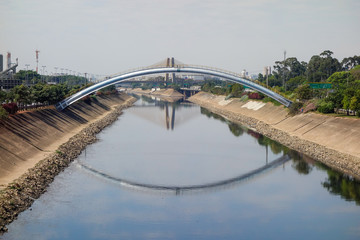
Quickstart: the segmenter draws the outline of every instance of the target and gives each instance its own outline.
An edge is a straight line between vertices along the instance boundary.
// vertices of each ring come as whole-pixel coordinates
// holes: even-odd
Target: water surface
[[[330,169],[314,160],[290,150],[274,141],[190,103],[167,103],[144,97],[133,107],[124,111],[119,120],[98,135],[99,141],[89,146],[75,162],[55,179],[46,193],[36,200],[31,208],[21,214],[18,219],[8,226],[9,231],[0,239],[206,239],[360,239],[360,192],[359,181]]]

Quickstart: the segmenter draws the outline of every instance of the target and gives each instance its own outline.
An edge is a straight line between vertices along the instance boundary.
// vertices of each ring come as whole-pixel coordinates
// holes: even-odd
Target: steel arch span
[[[205,67],[185,65],[180,67],[152,67],[135,70],[120,74],[86,88],[56,104],[56,108],[61,111],[72,104],[84,97],[101,89],[114,84],[119,83],[126,81],[131,78],[147,75],[155,74],[172,73],[189,73],[209,75],[219,77],[228,81],[241,84],[262,93],[288,107],[292,104],[292,101],[262,86],[251,81],[246,79],[238,74],[229,72],[219,69]]]

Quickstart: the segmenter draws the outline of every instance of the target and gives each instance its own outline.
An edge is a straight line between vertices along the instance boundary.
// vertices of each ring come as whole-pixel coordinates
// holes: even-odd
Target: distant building
[[[191,79],[197,81],[203,81],[205,80],[205,76],[203,75],[191,74],[193,75],[186,75],[182,74],[181,77],[184,79]]]
[[[4,56],[0,55],[0,89],[3,90],[10,89],[18,85],[20,85],[22,84],[22,80],[16,79],[14,79],[14,74],[16,73],[16,69],[18,65],[18,61],[16,58],[16,62],[14,65],[11,61],[11,53],[8,52],[7,55],[7,69],[5,70],[3,70],[3,57]]]
[[[244,69],[241,73],[240,75],[242,76],[240,77],[249,78],[249,76],[248,72]]]
[[[263,70],[263,76],[270,75],[271,75],[271,67],[269,66],[265,66]]]

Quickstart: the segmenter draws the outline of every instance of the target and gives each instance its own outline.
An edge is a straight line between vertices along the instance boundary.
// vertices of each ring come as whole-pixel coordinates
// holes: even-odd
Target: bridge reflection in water
[[[174,130],[175,124],[179,126],[198,116],[190,113],[184,113],[176,119],[176,110],[180,107],[196,107],[197,105],[187,102],[181,97],[173,98],[167,97],[151,96],[131,94],[131,95],[148,103],[152,103],[155,105],[136,105],[132,106],[132,108],[142,108],[142,111],[133,111],[132,113],[146,120],[161,126],[165,126],[167,130]],[[154,114],[149,114],[145,109],[147,106],[152,112],[155,106],[159,108],[164,111],[164,115],[160,119],[158,115]]]
[[[266,160],[263,166],[257,168],[246,173],[241,174],[237,176],[226,179],[208,183],[189,185],[164,185],[138,182],[120,177],[114,176],[104,171],[95,168],[77,159],[77,164],[84,170],[96,176],[133,190],[164,194],[165,193],[179,195],[183,194],[202,193],[211,191],[215,191],[235,186],[247,181],[255,179],[275,168],[282,166],[294,157],[292,152],[286,151],[285,150],[283,155],[268,163],[268,147],[270,146],[272,151],[277,150],[273,148],[280,147],[273,141],[251,130],[237,124],[231,122],[219,115],[213,113],[204,108],[201,108],[201,114],[210,118],[214,118],[226,123],[229,127],[229,130],[237,137],[241,135],[245,132],[258,140],[258,144],[266,146]],[[199,107],[190,103],[182,104],[182,100],[170,99],[163,100],[157,97],[143,95],[139,96],[134,94],[135,98],[142,99],[147,104],[143,105],[134,105],[132,108],[136,109],[132,113],[139,116],[143,119],[157,124],[163,126],[163,119],[161,121],[156,114],[147,114],[147,109],[153,111],[155,106],[165,112],[165,125],[167,129],[173,130],[175,126],[175,115],[176,109],[185,105],[189,107]],[[184,123],[192,118],[193,114],[184,116],[183,112],[179,119],[181,120],[176,122],[178,124]],[[142,108],[141,111],[136,111],[137,107]],[[283,149],[281,145],[281,152]]]
[[[263,166],[253,170],[241,175],[227,179],[215,182],[195,185],[178,186],[174,185],[170,186],[164,185],[150,184],[137,182],[110,175],[102,171],[96,169],[78,160],[77,162],[81,168],[97,176],[115,183],[119,184],[124,187],[131,189],[144,191],[158,193],[168,193],[178,195],[192,193],[199,193],[218,190],[228,188],[239,184],[250,179],[254,179],[270,170],[282,165],[292,158],[287,154],[286,154],[273,161]]]

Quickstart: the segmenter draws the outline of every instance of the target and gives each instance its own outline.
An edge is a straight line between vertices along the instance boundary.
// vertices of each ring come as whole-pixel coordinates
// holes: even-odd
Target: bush
[[[291,115],[295,115],[300,112],[301,107],[302,109],[303,104],[300,102],[293,102],[289,108],[289,114]]]
[[[255,92],[250,92],[252,93],[248,93],[249,100],[250,99],[262,99],[263,98],[259,93]]]
[[[0,120],[2,120],[8,118],[9,113],[1,106],[0,107]]]
[[[89,95],[85,96],[81,99],[87,104],[91,104],[91,99]]]
[[[334,113],[334,103],[330,101],[322,100],[318,103],[317,109],[319,112],[324,113]]]
[[[5,104],[2,104],[2,107],[10,114],[14,114],[18,111],[18,107],[16,103],[9,103]]]
[[[240,99],[240,101],[245,102],[249,99],[248,95],[243,95]]]

